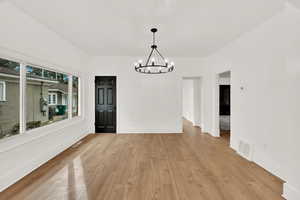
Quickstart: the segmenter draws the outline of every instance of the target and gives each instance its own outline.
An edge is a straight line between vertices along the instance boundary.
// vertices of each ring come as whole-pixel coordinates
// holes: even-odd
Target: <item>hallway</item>
[[[82,199],[97,200],[119,200],[123,199],[132,200],[146,200],[150,199],[171,200],[219,200],[223,199],[230,200],[270,200],[277,200],[282,199],[282,181],[256,165],[240,157],[228,147],[228,141],[202,133],[200,129],[192,126],[190,122],[184,120],[184,134],[108,134],[90,135],[83,140],[81,144],[75,145],[53,159],[0,194],[0,200],[20,199],[25,200]]]

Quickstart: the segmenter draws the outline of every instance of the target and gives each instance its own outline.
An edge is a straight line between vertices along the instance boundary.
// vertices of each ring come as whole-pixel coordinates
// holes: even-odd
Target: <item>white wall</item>
[[[219,77],[218,81],[219,85],[230,85],[230,77]]]
[[[182,132],[181,105],[181,83],[180,78],[176,72],[172,73],[156,75],[151,75],[136,73],[134,70],[133,63],[139,58],[127,57],[96,57],[91,64],[92,78],[89,82],[94,85],[93,80],[95,76],[117,76],[117,133],[178,133]],[[92,107],[90,111],[94,112],[94,87],[89,88],[93,94],[89,101]],[[94,120],[94,114],[91,119],[91,131],[94,130],[93,124]]]
[[[139,58],[133,57],[96,57],[91,61],[90,66],[91,75],[90,84],[94,85],[94,76],[117,76],[117,133],[182,133],[182,76],[193,74],[194,70],[202,64],[198,59],[171,59],[176,61],[176,68],[174,72],[166,74],[154,75],[141,74],[134,71],[133,63]],[[90,108],[90,113],[94,113],[94,86],[89,90],[90,96],[89,100]],[[90,115],[90,131],[94,133],[94,115]]]
[[[88,60],[88,56],[71,45],[56,34],[34,20],[29,16],[25,14],[5,0],[0,3],[0,22],[1,26],[0,33],[0,57],[15,58],[44,66],[51,67],[66,72],[72,73],[81,77],[82,97],[85,97],[86,79],[87,75],[82,72],[85,68],[84,63]],[[74,143],[88,133],[87,123],[83,117],[79,117],[68,121],[62,121],[55,124],[40,128],[33,131],[30,133],[11,137],[0,141],[0,191],[12,184]],[[82,106],[86,105],[85,98],[81,98]],[[85,107],[82,108],[83,115],[85,111]]]
[[[183,93],[182,97],[183,101],[182,106],[182,113],[183,117],[190,121],[194,124],[195,123],[194,120],[194,80],[192,79],[183,79],[182,85],[183,83],[183,90],[182,88]]]
[[[194,96],[194,126],[198,126],[202,128],[203,129],[202,119],[203,117],[203,107],[202,90],[202,78],[200,77],[195,77],[197,78],[193,78],[193,84],[194,93],[193,98]]]
[[[206,59],[206,67],[203,71],[205,107],[204,122],[209,132],[213,133],[216,131],[214,114],[216,113],[215,102],[215,92],[216,74],[229,70],[231,70],[231,102],[232,110],[231,117],[232,121],[231,134],[231,146],[238,151],[238,142],[241,140],[246,141],[251,144],[252,150],[252,160],[287,181],[285,185],[285,196],[289,199],[299,199],[300,189],[300,161],[299,157],[300,153],[300,138],[299,129],[300,119],[299,115],[300,111],[300,91],[300,11],[297,9],[287,4],[286,8],[253,31],[249,32],[215,54]]]

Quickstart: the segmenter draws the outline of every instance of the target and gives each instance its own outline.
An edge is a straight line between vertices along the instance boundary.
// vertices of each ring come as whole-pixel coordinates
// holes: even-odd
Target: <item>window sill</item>
[[[51,124],[46,126],[37,128],[35,129],[29,130],[22,134],[20,134],[6,138],[0,140],[0,153],[3,153],[8,151],[12,149],[30,142],[50,134],[53,132],[58,131],[62,129],[77,123],[79,122],[83,122],[83,120],[84,120],[82,116],[78,116],[71,119],[68,119],[57,122],[55,124]]]

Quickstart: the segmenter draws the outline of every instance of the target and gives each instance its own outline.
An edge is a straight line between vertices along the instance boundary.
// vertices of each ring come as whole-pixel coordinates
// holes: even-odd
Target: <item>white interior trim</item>
[[[72,117],[73,103],[72,105],[73,97],[72,99],[73,95],[73,76],[71,75],[69,75],[68,80],[69,80],[68,83],[68,119],[71,119]]]
[[[231,71],[230,69],[225,69],[220,72],[215,73],[213,79],[213,89],[212,87],[213,93],[212,101],[213,99],[213,111],[212,128],[212,132],[211,134],[215,137],[220,137],[220,120],[219,111],[219,107],[220,101],[219,103],[220,94],[219,96],[220,90],[220,84],[219,80],[220,78],[220,74],[228,71],[232,72]],[[230,120],[230,127],[232,127],[231,122],[232,124],[232,120]],[[231,139],[230,141],[230,147],[231,145]]]
[[[219,125],[220,127],[219,120],[219,83],[218,81],[219,77],[219,73],[215,73],[213,79],[213,89],[212,87],[213,93],[212,91],[213,98],[212,96],[213,103],[213,107],[212,112],[213,110],[212,128],[212,136],[216,137],[220,137],[220,130]]]
[[[81,116],[82,115],[81,111],[82,113],[82,109],[80,108],[82,108],[81,104],[82,106],[82,101],[81,97],[82,93],[82,83],[81,78],[77,77],[78,79],[78,100],[77,105],[78,103],[78,108],[76,109],[78,109],[77,113],[78,111],[78,116]]]
[[[20,91],[19,98],[20,105],[19,109],[20,109],[19,113],[20,119],[19,118],[20,128],[20,134],[24,134],[26,131],[26,95],[26,66],[24,63],[20,63],[20,77],[19,77],[20,82],[19,86]]]
[[[284,183],[283,194],[282,196],[286,199],[289,200],[299,200],[300,198],[300,189],[293,186],[288,183]]]
[[[65,72],[64,68],[66,68],[73,69],[69,67],[71,66],[63,66],[59,64],[47,61],[39,58],[33,57],[28,55],[11,49],[1,46],[0,47],[0,58],[1,58],[13,61],[20,63],[25,63],[23,64],[29,65],[33,67],[36,67],[51,71],[54,71],[59,73],[63,73],[69,75],[74,75],[80,77],[80,75],[78,71],[74,70],[72,70],[72,73]]]

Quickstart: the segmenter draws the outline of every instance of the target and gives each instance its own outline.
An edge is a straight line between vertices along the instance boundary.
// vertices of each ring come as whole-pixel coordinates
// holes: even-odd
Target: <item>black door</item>
[[[220,85],[220,115],[230,115],[230,85]]]
[[[95,79],[95,129],[96,133],[115,133],[116,131],[116,77],[98,77],[98,75]]]

